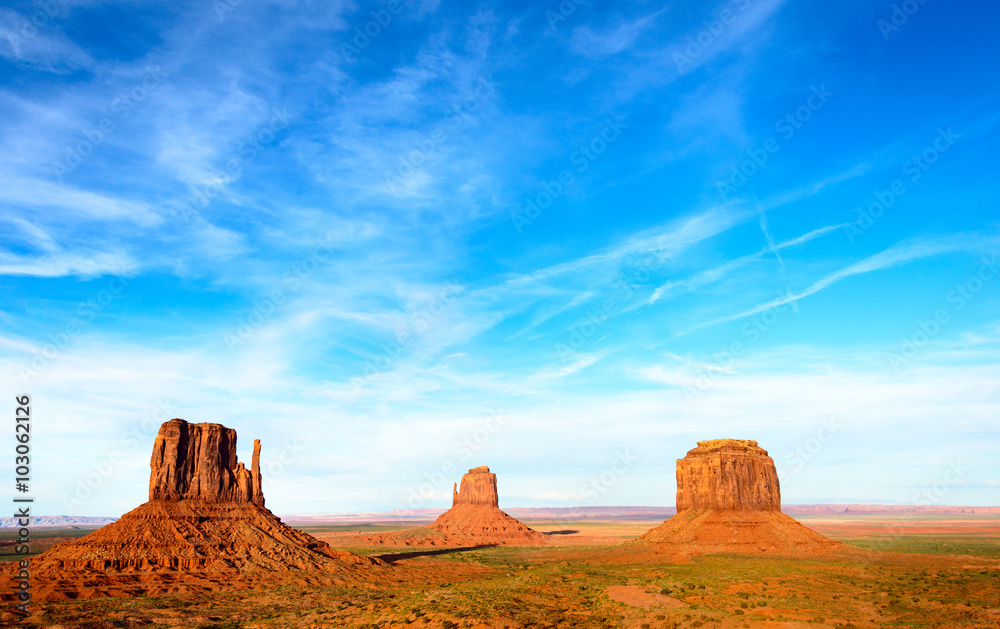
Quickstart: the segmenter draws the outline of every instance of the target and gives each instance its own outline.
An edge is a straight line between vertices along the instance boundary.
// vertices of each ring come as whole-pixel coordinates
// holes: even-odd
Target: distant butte
[[[457,483],[453,489],[453,507],[439,516],[432,526],[366,537],[365,541],[372,543],[409,546],[476,546],[499,545],[534,545],[547,543],[549,537],[530,528],[501,510],[498,505],[497,477],[485,465],[471,469],[462,477],[460,487]]]
[[[260,441],[256,441],[250,470],[236,460],[236,431],[214,423],[191,424],[180,418],[163,423],[155,440],[150,465],[149,501],[130,511],[116,521],[73,542],[59,544],[32,560],[32,576],[37,578],[33,599],[44,600],[211,590],[242,585],[260,576],[277,573],[298,573],[304,582],[341,583],[384,563],[340,550],[284,524],[264,506],[259,463]]]
[[[676,502],[677,514],[642,536],[639,540],[653,545],[659,550],[688,554],[720,552],[821,552],[843,546],[838,542],[828,539],[781,512],[780,489],[775,465],[768,453],[753,440],[720,439],[701,442],[682,459],[677,460],[676,472],[677,486]]]

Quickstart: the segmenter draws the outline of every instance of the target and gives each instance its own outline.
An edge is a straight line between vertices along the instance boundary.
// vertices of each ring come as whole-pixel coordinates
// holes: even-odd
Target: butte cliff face
[[[244,464],[237,461],[236,448],[237,438],[236,431],[214,423],[191,424],[181,419],[174,419],[163,424],[154,442],[150,465],[149,500],[200,500],[210,502],[248,502],[264,506],[259,463],[260,441],[255,439],[251,469],[247,470]]]
[[[688,509],[747,510],[780,511],[780,492],[778,478],[774,462],[765,450],[753,440],[720,439],[698,442],[698,447],[690,450],[684,458],[677,461],[676,474],[677,484],[676,507],[678,512]]]
[[[124,515],[120,519],[76,541],[59,544],[31,561],[39,583],[32,596],[41,600],[149,594],[171,591],[202,591],[245,586],[278,578],[312,582],[342,583],[385,563],[334,549],[326,543],[286,525],[264,507],[259,461],[261,448],[256,440],[250,470],[236,460],[236,431],[214,423],[191,424],[179,418],[163,423],[153,445],[148,501]]]
[[[488,466],[481,466],[469,470],[461,480],[461,490],[456,482],[453,492],[453,507],[460,505],[478,505],[490,507],[498,507],[498,496],[496,475],[490,472]]]
[[[677,462],[676,472],[677,486],[676,502],[677,514],[642,536],[640,540],[654,545],[659,553],[696,554],[716,552],[732,552],[813,553],[838,548],[840,544],[824,537],[781,512],[780,491],[775,464],[767,452],[753,440],[720,439],[698,442],[698,446]]]

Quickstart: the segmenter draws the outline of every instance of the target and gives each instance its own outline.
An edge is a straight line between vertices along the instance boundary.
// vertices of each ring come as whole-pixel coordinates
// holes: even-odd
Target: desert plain
[[[177,586],[160,594],[39,603],[23,620],[6,608],[0,619],[6,625],[30,627],[186,627],[208,629],[270,627],[452,627],[488,628],[597,627],[659,628],[704,627],[777,629],[843,627],[1000,627],[1000,513],[927,513],[918,510],[874,515],[828,514],[795,516],[807,526],[848,546],[848,552],[809,559],[716,554],[662,562],[633,552],[629,543],[660,522],[652,518],[619,519],[584,516],[524,522],[550,537],[545,547],[415,548],[354,545],[363,534],[400,529],[399,522],[300,525],[300,529],[339,548],[382,558],[393,570],[344,586],[302,584],[294,573],[282,573],[261,588],[222,583],[200,587]],[[88,528],[38,530],[38,549],[90,533]],[[2,532],[4,560],[13,559],[12,532]]]

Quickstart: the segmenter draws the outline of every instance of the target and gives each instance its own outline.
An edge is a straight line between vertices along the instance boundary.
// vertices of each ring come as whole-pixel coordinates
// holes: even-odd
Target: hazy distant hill
[[[1000,507],[936,506],[847,504],[790,505],[782,505],[782,512],[791,515],[889,515],[922,514],[956,515],[967,514],[1000,514]],[[677,513],[674,507],[588,507],[532,508],[517,507],[502,509],[512,516],[521,519],[567,519],[663,520]],[[311,514],[289,514],[280,516],[285,523],[305,525],[368,523],[375,522],[423,523],[435,520],[446,509],[420,509],[386,512]],[[111,517],[51,516],[37,516],[32,519],[31,526],[41,528],[58,528],[103,526],[116,520]],[[16,528],[14,517],[0,518],[0,528]]]
[[[29,525],[32,528],[60,528],[83,527],[94,527],[103,526],[117,520],[117,518],[111,517],[94,517],[72,516],[55,515],[55,516],[33,516]],[[19,528],[17,522],[17,518],[9,517],[0,517],[0,528]]]
[[[888,505],[866,504],[831,504],[809,505],[792,505],[784,504],[781,511],[789,515],[838,514],[873,515],[928,514],[953,515],[958,514],[1000,514],[1000,507],[941,506]]]
[[[677,513],[674,507],[587,507],[561,508],[526,508],[522,507],[502,508],[510,515],[519,519],[535,520],[548,519],[561,520],[586,519],[663,520]],[[829,514],[880,515],[931,514],[951,515],[960,514],[1000,514],[1000,507],[924,506],[902,505],[843,504],[822,504],[818,505],[782,505],[782,511],[789,515],[818,515]],[[423,523],[432,521],[443,513],[446,509],[421,509],[389,512],[338,514],[294,514],[281,516],[282,520],[290,524],[343,524],[376,522]]]

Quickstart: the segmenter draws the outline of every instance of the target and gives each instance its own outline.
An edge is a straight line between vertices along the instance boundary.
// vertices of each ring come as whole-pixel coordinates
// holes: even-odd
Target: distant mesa
[[[676,472],[677,486],[676,502],[677,514],[642,536],[639,540],[655,545],[659,550],[688,554],[699,554],[717,552],[815,552],[838,548],[842,545],[819,534],[781,512],[780,489],[775,465],[768,453],[753,440],[719,439],[698,442],[698,446],[677,462]]]
[[[453,507],[439,516],[431,526],[378,535],[366,536],[364,540],[370,543],[410,546],[459,546],[534,545],[547,543],[548,539],[546,535],[530,528],[501,510],[498,505],[497,477],[485,465],[471,469],[453,489]]]
[[[264,507],[259,463],[260,443],[256,441],[250,470],[236,460],[236,431],[214,423],[191,424],[180,418],[163,423],[152,448],[149,500],[112,523],[76,541],[59,544],[32,560],[32,577],[37,577],[33,598],[42,600],[209,590],[240,585],[272,573],[299,573],[305,582],[341,583],[384,562],[333,549],[326,543],[286,525]]]

